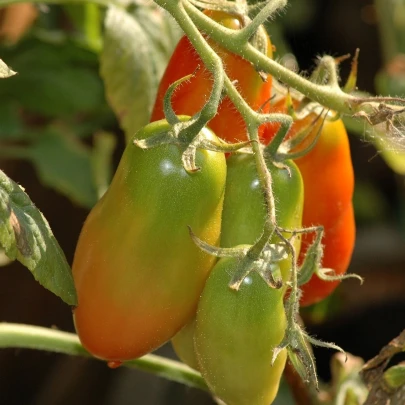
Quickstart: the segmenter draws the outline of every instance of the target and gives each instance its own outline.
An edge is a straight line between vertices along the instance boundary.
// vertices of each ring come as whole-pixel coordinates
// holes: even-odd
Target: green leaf
[[[14,140],[25,139],[26,135],[24,134],[23,125],[21,118],[18,103],[8,102],[2,105],[0,109],[0,140]]]
[[[179,34],[169,15],[154,4],[135,6],[133,15],[114,7],[109,7],[105,21],[105,32],[104,47],[100,57],[101,73],[105,83],[107,98],[119,121],[121,126],[125,132],[127,140],[131,139],[135,132],[148,123],[155,98],[159,81],[173,49],[179,37]]]
[[[89,70],[81,68],[74,69],[65,66],[57,69],[48,69],[38,70],[33,68],[22,71],[10,84],[8,92],[14,99],[18,99],[21,105],[31,111],[49,117],[71,116],[80,113],[86,113],[98,107],[103,101],[103,92],[101,83],[93,72]]]
[[[93,179],[91,161],[91,151],[75,137],[54,128],[42,134],[39,140],[27,149],[27,157],[32,161],[36,168],[41,181],[46,185],[52,187],[80,205],[90,208],[94,205],[97,200],[97,195]]]
[[[16,74],[16,72],[9,68],[6,63],[2,60],[0,58],[0,78],[7,78],[12,76]]]
[[[68,43],[59,46],[41,43],[39,41],[29,40],[11,50],[5,50],[8,59],[20,73],[8,80],[0,81],[0,94],[2,99],[13,101],[29,111],[48,117],[68,117],[91,112],[105,105],[103,83],[96,70],[97,60],[93,54],[72,46]]]
[[[11,260],[17,259],[32,272],[36,280],[46,288],[58,296],[69,305],[77,305],[77,298],[71,271],[64,255],[51,230],[47,221],[20,186],[7,177],[4,172],[0,171],[0,243]]]

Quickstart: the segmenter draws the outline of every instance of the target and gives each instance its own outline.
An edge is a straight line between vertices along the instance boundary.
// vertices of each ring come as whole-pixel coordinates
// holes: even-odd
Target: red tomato
[[[190,238],[187,226],[191,226],[199,236],[212,245],[217,245],[219,241],[226,174],[224,154],[198,149],[196,156],[197,163],[201,170],[190,174],[184,170],[181,159],[184,148],[173,144],[142,150],[131,142],[127,146],[110,187],[90,213],[84,225],[77,245],[73,266],[73,274],[78,296],[78,305],[73,313],[77,332],[84,347],[95,356],[110,361],[112,366],[117,366],[118,362],[139,357],[161,346],[183,327],[194,315],[200,295],[216,259],[198,248]],[[138,132],[137,139],[143,139],[166,132],[171,128],[165,120],[149,124]],[[200,134],[210,140],[215,140],[215,135],[205,127]]]
[[[169,86],[177,80],[195,72],[195,76],[188,81],[182,84],[176,89],[172,98],[172,105],[176,114],[193,115],[202,109],[209,97],[212,87],[212,75],[205,67],[202,61],[194,49],[187,37],[183,37],[178,44],[170,60],[159,86],[156,100],[151,117],[151,121],[164,118],[163,105],[163,98]],[[210,40],[210,44],[222,59],[226,72],[232,81],[237,81],[237,87],[241,94],[252,109],[258,110],[263,106],[263,112],[268,112],[270,105],[265,102],[269,100],[271,93],[271,76],[267,76],[267,81],[263,81],[262,77],[257,72],[252,64],[239,56],[229,52]],[[222,139],[233,142],[247,140],[246,126],[243,119],[229,98],[225,97],[220,104],[216,115],[207,125]],[[242,24],[238,17],[219,11],[206,11],[207,15],[228,28],[239,30]],[[267,55],[272,57],[272,46],[268,36]],[[200,70],[196,71],[199,66]]]

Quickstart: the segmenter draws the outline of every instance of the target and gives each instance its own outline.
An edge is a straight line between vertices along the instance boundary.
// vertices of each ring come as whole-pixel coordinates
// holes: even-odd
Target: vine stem
[[[77,335],[70,333],[38,326],[20,324],[4,323],[0,323],[0,348],[20,348],[42,350],[76,356],[92,357],[90,353],[85,350],[81,344]],[[209,390],[200,374],[182,363],[155,355],[149,354],[137,359],[122,363],[125,366],[138,369],[195,388],[207,391]]]
[[[250,140],[253,141],[251,145],[253,150],[260,183],[263,190],[268,215],[264,225],[263,233],[258,244],[253,246],[254,254],[260,254],[271,235],[274,231],[276,224],[276,216],[275,203],[272,188],[272,179],[265,162],[258,135],[258,129],[263,120],[261,115],[253,111],[237,90],[227,75],[225,75],[225,87],[227,94],[237,109],[244,119],[248,130]]]
[[[204,32],[207,32],[213,40],[220,44],[224,48],[231,52],[239,55],[253,64],[257,69],[266,73],[270,74],[278,80],[292,87],[311,99],[323,105],[328,108],[344,114],[352,115],[357,112],[362,110],[368,107],[362,107],[362,103],[369,102],[366,104],[378,106],[379,102],[378,98],[367,99],[363,99],[347,94],[338,88],[316,84],[310,81],[281,65],[277,62],[269,58],[254,47],[250,43],[246,43],[246,34],[242,31],[249,30],[249,26],[237,32],[233,30],[226,28],[213,21],[187,0],[183,0],[183,4],[184,8],[199,29]],[[273,0],[275,4],[283,5],[284,0]],[[405,100],[397,99],[398,103],[404,104]]]
[[[206,124],[210,120],[216,115],[221,97],[224,84],[224,72],[222,60],[209,45],[190,17],[184,9],[184,2],[181,0],[153,0],[156,4],[165,9],[173,16],[181,28],[185,33],[207,69],[212,74],[213,80],[213,85],[208,102],[203,107],[198,116],[198,120],[192,125],[198,133]]]

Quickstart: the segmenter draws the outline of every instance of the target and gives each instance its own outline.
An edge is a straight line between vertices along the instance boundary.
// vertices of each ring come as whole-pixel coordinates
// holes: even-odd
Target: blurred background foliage
[[[0,82],[0,168],[23,187],[48,220],[70,263],[81,226],[90,208],[106,189],[128,138],[147,121],[159,78],[180,34],[171,20],[161,13],[148,0],[135,0],[126,12],[118,8],[109,10],[94,4],[54,5],[19,4],[0,9],[0,58],[19,74]],[[364,276],[366,283],[360,288],[356,281],[345,281],[329,299],[302,312],[308,331],[327,341],[333,341],[355,355],[368,360],[405,327],[405,171],[404,142],[399,133],[389,152],[381,156],[370,142],[381,140],[383,130],[348,120],[356,179],[355,204],[358,232],[355,252],[350,271]],[[385,95],[405,96],[405,0],[290,0],[288,8],[266,26],[277,49],[275,56],[289,67],[309,72],[315,65],[315,57],[326,53],[338,56],[360,50],[358,86],[363,91]],[[0,400],[7,405],[100,404],[104,405],[213,404],[208,394],[132,370],[110,370],[101,362],[43,353],[8,349],[0,351]],[[37,284],[27,270],[18,263],[9,263],[0,255],[0,321],[28,323],[74,331],[70,309],[57,298]],[[329,362],[333,353],[322,349],[315,349],[320,376],[326,381],[331,377]],[[276,405],[293,404],[287,387],[284,383]],[[344,79],[350,70],[350,62],[341,65],[341,74]],[[158,351],[167,356],[175,356],[168,345]]]

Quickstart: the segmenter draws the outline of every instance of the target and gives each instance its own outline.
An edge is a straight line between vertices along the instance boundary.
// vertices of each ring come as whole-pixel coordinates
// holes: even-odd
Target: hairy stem
[[[174,17],[189,39],[191,43],[199,55],[205,66],[211,73],[214,81],[211,93],[208,101],[200,112],[199,117],[196,123],[192,125],[198,132],[205,126],[207,122],[213,118],[216,114],[221,97],[224,83],[224,71],[221,59],[209,45],[187,13],[184,8],[184,2],[180,0],[175,1],[159,0],[155,0],[155,3],[164,8]]]
[[[211,38],[229,51],[239,55],[245,59],[250,61],[257,69],[269,74],[285,84],[294,88],[306,96],[330,109],[340,112],[344,114],[352,115],[362,109],[361,103],[365,101],[345,93],[339,88],[320,85],[312,82],[272,60],[248,43],[244,37],[238,38],[239,33],[221,26],[213,21],[190,3],[184,0],[184,8],[196,25],[201,31],[208,32]],[[367,104],[379,104],[378,100],[374,98]],[[395,100],[399,103],[404,104],[405,100]]]
[[[238,41],[245,42],[249,41],[259,28],[259,26],[263,24],[266,20],[278,10],[286,6],[288,0],[274,0],[268,2],[259,12],[251,23],[241,30],[237,32]]]
[[[91,357],[91,354],[86,351],[80,343],[77,335],[70,333],[47,328],[29,325],[4,323],[0,323],[0,348],[20,348],[41,350],[77,356]],[[200,374],[190,368],[179,362],[161,357],[153,354],[148,354],[138,359],[125,362],[122,364],[128,367],[135,368],[163,377],[169,380],[181,383],[189,386],[207,391],[208,389]]]
[[[268,241],[273,232],[276,225],[276,218],[275,203],[272,188],[272,178],[265,162],[258,135],[258,129],[263,120],[260,114],[253,111],[236,89],[228,77],[225,74],[225,87],[227,94],[237,109],[244,119],[248,130],[249,138],[252,142],[252,147],[254,154],[259,180],[264,194],[268,216],[264,226],[264,230],[258,245],[254,252],[260,254],[263,248]]]

